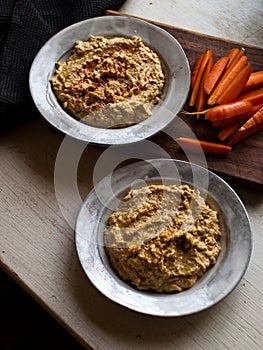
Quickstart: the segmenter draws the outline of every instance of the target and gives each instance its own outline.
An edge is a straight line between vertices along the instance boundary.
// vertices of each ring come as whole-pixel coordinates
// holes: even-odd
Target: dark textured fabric
[[[1,130],[16,124],[32,116],[34,108],[33,102],[30,96],[28,82],[28,77],[31,64],[38,51],[47,40],[58,31],[69,25],[82,20],[102,15],[106,9],[116,9],[123,4],[126,0],[0,0],[0,130]]]

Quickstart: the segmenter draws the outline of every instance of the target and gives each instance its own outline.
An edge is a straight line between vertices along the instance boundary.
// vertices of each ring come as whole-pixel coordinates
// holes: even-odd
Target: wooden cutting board
[[[260,132],[235,145],[229,153],[223,156],[206,156],[205,165],[203,157],[194,156],[190,161],[203,166],[207,166],[210,170],[251,181],[259,184],[263,184],[263,132]],[[214,61],[226,54],[231,48],[236,47],[245,48],[248,59],[252,65],[254,71],[263,70],[263,50],[257,47],[253,47],[230,41],[228,41],[182,29],[166,24],[148,21],[164,29],[176,38],[183,48],[188,58],[191,67],[198,56],[208,49],[212,50],[214,55]],[[189,160],[184,153],[180,149],[176,141],[172,138],[166,135],[173,132],[172,128],[175,128],[175,121],[169,125],[167,132],[164,130],[150,140],[158,144],[168,153],[170,157],[183,160]],[[218,142],[215,129],[211,127],[210,123],[202,119],[196,120],[197,118],[180,113],[179,115],[191,128],[198,138]],[[123,13],[109,10],[105,15],[121,15],[133,17]],[[180,136],[186,136],[186,130],[182,127]],[[178,136],[178,125],[176,122],[176,133]],[[183,109],[188,110],[187,102]]]

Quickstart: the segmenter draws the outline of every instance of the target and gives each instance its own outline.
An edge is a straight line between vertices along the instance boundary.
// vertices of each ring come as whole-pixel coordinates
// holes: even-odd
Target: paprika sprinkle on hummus
[[[208,205],[197,189],[193,189],[187,184],[181,185],[150,185],[137,189],[130,190],[118,208],[110,216],[104,234],[105,251],[109,258],[110,264],[123,280],[128,282],[139,289],[160,292],[180,292],[193,286],[202,275],[206,272],[208,268],[215,264],[221,249],[220,242],[221,232],[217,212]]]
[[[135,36],[131,38],[116,37],[92,36],[86,41],[77,41],[70,57],[64,62],[57,62],[55,72],[51,80],[53,91],[65,110],[74,117],[92,126],[107,128],[117,128],[126,127],[140,122],[151,116],[153,106],[159,102],[165,81],[165,77],[161,61],[157,53],[143,43],[141,39]]]

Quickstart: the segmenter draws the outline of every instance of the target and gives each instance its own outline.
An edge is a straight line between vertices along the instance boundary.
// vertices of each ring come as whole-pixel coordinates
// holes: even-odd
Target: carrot
[[[208,109],[205,114],[205,119],[213,121],[218,120],[230,118],[234,116],[248,112],[253,108],[252,104],[248,101],[235,101],[237,102],[233,102],[226,104],[224,104]]]
[[[236,47],[234,48],[232,48],[229,52],[227,56],[229,59],[228,63],[227,64],[227,68],[229,68],[230,64],[232,64],[233,61],[237,56],[240,52],[240,49]]]
[[[250,63],[248,63],[243,67],[232,81],[226,88],[222,94],[218,97],[217,102],[219,104],[224,104],[229,102],[234,101],[245,85],[252,71],[252,67]]]
[[[213,66],[210,72],[207,77],[204,81],[204,88],[206,93],[209,94],[211,93],[216,84],[219,80],[220,79],[229,60],[229,57],[225,56],[223,57],[221,57]]]
[[[198,57],[195,62],[193,66],[192,73],[191,71],[191,76],[190,89],[192,90],[195,84],[198,73],[203,59],[205,54],[203,54],[199,56]]]
[[[243,123],[249,119],[253,114],[254,113],[248,112],[246,113],[240,114],[226,119],[216,120],[212,121],[212,126],[216,128],[220,128],[230,126],[237,123]]]
[[[256,104],[263,103],[263,87],[257,87],[259,88],[255,88],[242,93],[242,92],[237,96],[236,100],[239,101],[243,100],[244,101],[248,101],[252,103],[252,104]]]
[[[251,116],[256,113],[259,109],[261,109],[262,106],[263,108],[263,102],[258,104],[252,105],[253,107],[252,106]]]
[[[245,91],[249,89],[257,87],[261,85],[263,85],[263,70],[260,71],[252,72],[249,78],[242,91],[244,92]]]
[[[245,122],[237,122],[237,123],[227,126],[226,126],[223,128],[221,130],[218,134],[218,138],[222,141],[224,141],[237,131],[244,123]]]
[[[234,48],[230,50],[228,54],[229,60],[229,61],[226,68],[229,70],[239,61],[241,57],[245,55],[245,49],[243,48]]]
[[[230,66],[225,72],[213,91],[210,96],[207,102],[209,106],[210,105],[214,105],[217,101],[220,96],[237,75],[247,62],[247,57],[243,55],[237,62],[234,66],[230,65]]]
[[[204,69],[204,71],[199,85],[198,92],[196,98],[196,106],[195,110],[198,112],[202,111],[204,108],[206,104],[207,99],[207,95],[205,90],[204,87],[204,82],[210,72],[212,67],[213,67],[213,58],[214,57],[210,56]]]
[[[218,143],[210,142],[208,141],[185,137],[180,137],[176,139],[176,140],[181,148],[184,150],[186,150],[191,152],[195,152],[199,153],[203,151],[205,154],[210,155],[219,155],[224,154],[228,152],[232,149],[230,146]]]
[[[242,124],[248,120],[251,117],[262,107],[263,107],[263,104],[259,104],[255,105],[252,105],[252,109],[249,111],[245,113],[237,115],[234,116],[226,119],[216,120],[212,121],[212,125],[217,128],[220,127],[226,127],[230,126],[234,124]]]
[[[198,93],[199,85],[201,81],[205,68],[206,65],[209,59],[209,57],[213,57],[213,54],[211,50],[207,50],[205,53],[200,65],[200,67],[197,74],[191,96],[189,104],[190,106],[194,106],[196,102],[196,98]]]
[[[263,107],[261,107],[258,111],[235,132],[230,138],[227,144],[231,146],[248,137],[252,135],[256,132],[263,130]]]

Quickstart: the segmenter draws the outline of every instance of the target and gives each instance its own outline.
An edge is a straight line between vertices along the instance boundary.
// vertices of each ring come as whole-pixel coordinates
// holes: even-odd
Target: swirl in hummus
[[[91,126],[107,128],[116,128],[125,127],[142,121],[151,115],[153,106],[158,103],[165,83],[165,77],[160,59],[152,49],[144,44],[140,38],[135,36],[131,38],[117,37],[92,36],[86,41],[77,41],[70,57],[64,62],[57,62],[55,72],[51,80],[53,91],[65,110],[74,117],[83,121]]]
[[[220,242],[221,232],[217,212],[208,205],[197,189],[193,189],[187,184],[181,185],[149,185],[139,189],[132,189],[124,198],[117,210],[110,215],[104,234],[105,250],[109,258],[110,264],[123,280],[129,282],[140,290],[149,290],[159,292],[180,292],[189,288],[205,273],[208,268],[215,264],[221,249]]]

